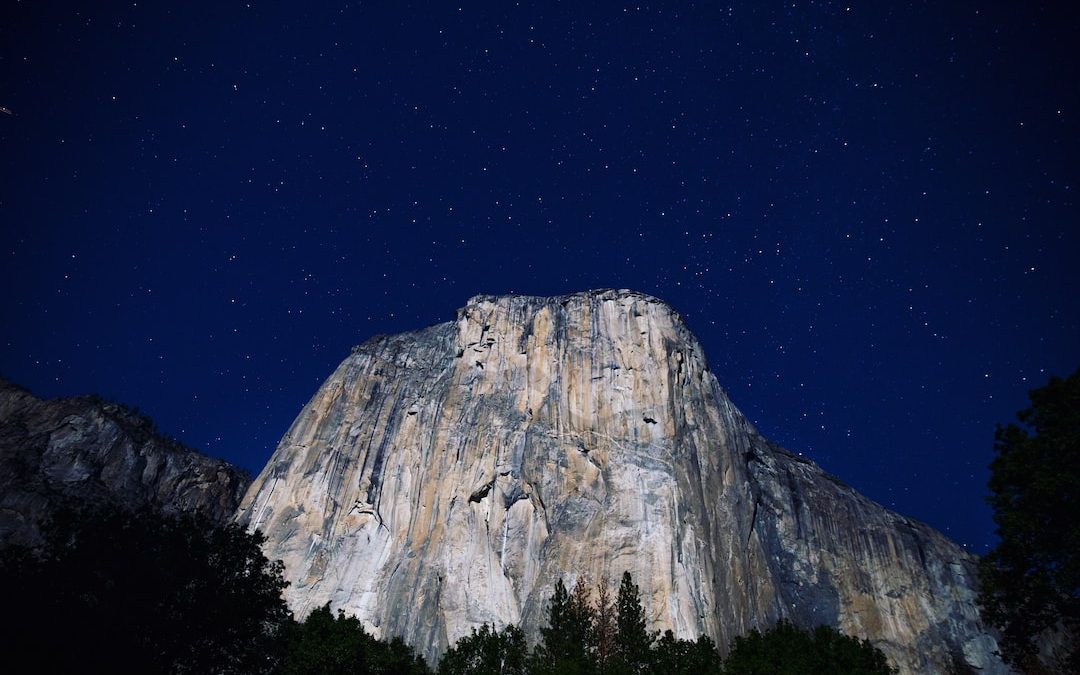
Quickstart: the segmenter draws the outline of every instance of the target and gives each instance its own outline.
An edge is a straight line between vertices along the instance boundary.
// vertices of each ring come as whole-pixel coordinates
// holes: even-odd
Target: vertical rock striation
[[[251,479],[242,471],[221,460],[210,459],[154,432],[152,422],[119,406],[91,396],[43,400],[10,383],[0,380],[0,543],[36,543],[41,522],[60,497],[96,503],[113,502],[131,508],[154,507],[168,513],[199,512],[218,522],[229,522]]]
[[[268,536],[267,554],[286,563],[289,603],[300,615],[327,602],[357,616],[381,636],[400,635],[431,659],[479,623],[518,623],[534,636],[555,578],[611,578],[628,569],[639,585],[654,628],[670,628],[681,638],[707,633],[724,649],[734,637],[786,617],[801,625],[829,624],[874,642],[906,673],[943,672],[957,654],[986,673],[1008,672],[992,654],[996,644],[980,623],[973,596],[974,558],[936,532],[871,502],[808,462],[766,441],[736,409],[709,370],[700,346],[675,311],[655,298],[628,291],[601,291],[557,297],[475,297],[450,322],[407,334],[375,338],[354,349],[305,407],[243,499],[237,518]]]

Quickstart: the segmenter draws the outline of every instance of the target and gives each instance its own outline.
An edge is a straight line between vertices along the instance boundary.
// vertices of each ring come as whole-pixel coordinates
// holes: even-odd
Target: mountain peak
[[[496,305],[509,308],[553,306],[574,307],[611,302],[626,306],[636,303],[655,305],[663,311],[678,318],[678,312],[668,303],[652,295],[629,289],[602,288],[552,296],[540,296],[513,294],[497,295],[481,294],[471,297],[464,308],[460,309],[458,313],[480,305]]]
[[[690,639],[706,633],[723,649],[751,629],[787,619],[801,626],[832,625],[879,646],[904,673],[944,672],[959,653],[987,674],[1008,672],[994,654],[996,643],[979,622],[973,587],[974,559],[935,530],[894,514],[760,436],[731,402],[709,370],[697,340],[669,304],[635,291],[603,289],[559,296],[476,295],[458,312],[456,321],[367,342],[339,366],[300,414],[243,500],[238,519],[267,535],[267,554],[285,562],[288,603],[301,615],[328,602],[357,617],[377,636],[402,636],[431,660],[480,623],[517,624],[534,637],[544,619],[546,594],[557,579],[615,579],[628,569],[653,611],[651,626]]]

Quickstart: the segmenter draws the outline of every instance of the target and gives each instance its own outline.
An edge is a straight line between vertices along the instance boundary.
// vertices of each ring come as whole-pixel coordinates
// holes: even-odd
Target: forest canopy
[[[323,674],[423,675],[432,669],[399,638],[383,640],[370,635],[359,620],[323,605],[297,623],[280,595],[286,586],[280,562],[269,562],[261,551],[262,536],[235,525],[220,525],[196,516],[171,516],[150,510],[132,512],[116,506],[82,507],[68,504],[57,510],[44,528],[45,544],[35,549],[8,546],[0,551],[0,568],[9,589],[7,610],[14,619],[6,633],[10,657],[44,672],[84,672],[130,670],[147,673],[190,673],[310,675]],[[570,590],[558,579],[547,604],[547,622],[532,648],[518,626],[479,626],[451,646],[436,665],[437,675],[672,675],[753,675],[771,673],[887,675],[892,672],[882,653],[870,645],[823,626],[809,632],[783,622],[771,630],[739,638],[725,662],[708,636],[687,640],[649,630],[639,591],[630,574],[625,572],[616,591],[580,578]],[[64,648],[55,648],[61,634]]]

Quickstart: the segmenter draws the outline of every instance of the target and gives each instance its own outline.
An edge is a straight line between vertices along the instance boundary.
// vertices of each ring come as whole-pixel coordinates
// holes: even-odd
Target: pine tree
[[[614,672],[616,622],[615,608],[607,581],[602,579],[597,585],[597,596],[594,606],[596,653],[596,659],[597,670],[600,675],[607,675]]]
[[[587,577],[582,575],[575,584],[570,596],[569,612],[571,617],[571,627],[570,634],[574,640],[580,643],[583,654],[591,665],[595,667],[596,635],[596,625],[594,610],[591,600],[591,586]]]
[[[624,572],[616,601],[616,629],[615,644],[618,657],[627,672],[640,675],[650,670],[651,656],[650,649],[656,637],[646,629],[645,613],[640,601],[639,590],[633,582],[629,572]]]
[[[591,675],[594,671],[591,650],[591,609],[588,605],[588,592],[576,589],[574,594],[568,593],[563,582],[558,579],[549,607],[548,626],[540,630],[542,640],[536,647],[530,660],[531,664],[530,671],[544,675]]]
[[[548,607],[548,626],[540,629],[541,641],[537,646],[537,651],[544,652],[541,656],[547,660],[553,660],[555,655],[561,650],[569,625],[569,594],[561,578],[556,581],[553,594]],[[547,658],[550,653],[551,659]]]

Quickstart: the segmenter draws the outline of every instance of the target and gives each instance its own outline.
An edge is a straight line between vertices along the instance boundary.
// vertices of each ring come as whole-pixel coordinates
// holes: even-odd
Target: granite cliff
[[[44,400],[4,380],[0,380],[0,543],[35,543],[39,526],[51,508],[64,498],[93,503],[112,502],[131,508],[150,506],[168,513],[199,512],[218,522],[229,522],[251,479],[242,471],[225,462],[206,457],[156,433],[150,420],[118,405],[90,396]]]
[[[628,569],[639,585],[654,628],[671,628],[680,638],[708,634],[724,649],[736,636],[785,618],[806,626],[824,623],[875,642],[904,673],[946,672],[956,656],[985,673],[1006,673],[974,603],[975,558],[931,528],[889,511],[844,485],[814,464],[769,442],[737,411],[710,371],[700,346],[673,308],[654,298],[629,291],[601,291],[557,297],[474,297],[452,322],[401,335],[376,337],[354,349],[303,409],[242,501],[237,519],[267,534],[267,554],[285,562],[290,606],[301,615],[327,602],[357,616],[378,636],[400,635],[431,659],[479,623],[518,623],[534,635],[555,578],[613,578]]]

